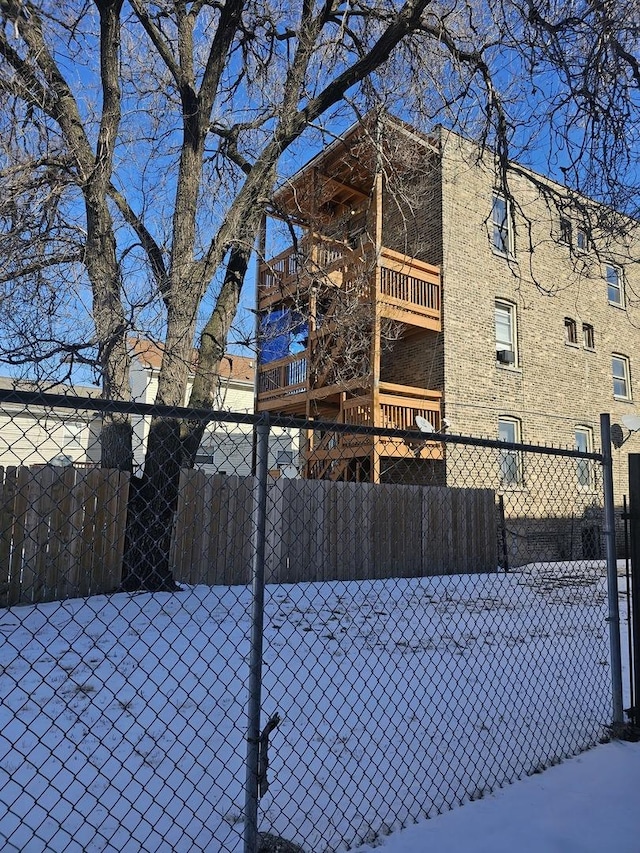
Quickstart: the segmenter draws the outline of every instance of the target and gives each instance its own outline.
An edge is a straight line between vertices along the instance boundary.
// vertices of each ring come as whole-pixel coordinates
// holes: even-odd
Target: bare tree
[[[5,362],[43,365],[45,370],[94,360],[106,396],[117,401],[129,399],[128,333],[152,330],[165,346],[156,402],[177,406],[184,401],[195,342],[200,353],[189,403],[200,408],[214,407],[218,373],[263,215],[268,212],[279,172],[304,151],[325,141],[328,127],[344,127],[348,117],[380,107],[398,110],[424,126],[436,118],[460,124],[482,142],[492,143],[502,164],[523,123],[523,95],[539,62],[565,93],[546,114],[565,147],[575,141],[574,110],[590,107],[590,145],[579,139],[569,167],[576,178],[601,173],[599,158],[608,156],[607,139],[616,141],[599,195],[619,180],[619,165],[630,150],[623,132],[637,106],[638,69],[631,41],[637,34],[637,3],[606,2],[434,0],[303,0],[284,4],[241,0],[88,0],[67,5],[45,0],[0,0],[0,139],[0,251],[2,255],[0,320],[10,337],[2,345]],[[193,464],[203,425],[155,419],[151,427],[128,568],[130,585],[172,589],[167,543],[180,467]],[[103,428],[103,465],[132,469],[131,427],[127,419],[114,418]],[[520,76],[505,83],[503,67],[508,58],[517,59]],[[622,117],[615,111],[624,97],[629,107]]]

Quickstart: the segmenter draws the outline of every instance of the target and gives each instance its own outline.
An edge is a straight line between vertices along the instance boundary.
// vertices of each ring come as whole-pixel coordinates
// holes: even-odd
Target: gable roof
[[[4,376],[0,376],[0,390],[9,390],[46,393],[64,395],[72,397],[101,399],[102,395],[102,390],[95,386],[90,386],[74,385],[66,383],[55,383],[42,380],[38,381]]]
[[[255,359],[226,352],[220,365],[219,374],[221,378],[233,381],[253,384],[255,375]],[[147,368],[158,371],[161,367],[164,350],[164,346],[146,339],[132,337],[129,341],[132,357],[136,358]],[[197,365],[198,353],[194,348],[192,352],[191,371],[195,371]]]

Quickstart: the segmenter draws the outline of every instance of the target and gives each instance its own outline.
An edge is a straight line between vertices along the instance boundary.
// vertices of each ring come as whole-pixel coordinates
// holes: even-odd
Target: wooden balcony
[[[310,476],[321,478],[330,473],[332,477],[350,460],[369,456],[414,459],[427,459],[438,460],[443,458],[443,445],[434,434],[417,437],[415,441],[400,438],[352,433],[325,432],[310,435],[306,453],[307,470]],[[354,398],[343,402],[339,422],[359,426],[372,426],[402,430],[416,430],[415,416],[425,417],[437,432],[441,427],[441,393],[407,387],[408,395],[397,393],[380,393],[378,408],[374,407],[371,396]],[[381,383],[381,387],[397,392],[402,386]]]
[[[340,287],[343,280],[345,270],[363,262],[363,251],[353,251],[343,243],[329,240],[315,241],[306,239],[301,241],[298,248],[290,247],[275,257],[260,264],[258,274],[258,294],[259,310],[264,312],[278,303],[294,298],[307,296],[311,283],[320,275],[326,281]]]
[[[319,280],[326,285],[360,291],[361,298],[374,299],[380,306],[382,316],[422,328],[441,331],[441,289],[439,268],[384,247],[376,258],[372,244],[354,251],[343,243],[328,240],[312,242],[302,241],[299,251],[291,247],[259,267],[258,292],[259,311],[266,311],[278,304],[294,299],[300,304],[307,303],[312,282]]]
[[[414,326],[441,331],[441,291],[440,276],[438,268],[388,249],[383,248],[377,264],[376,298],[380,302],[382,316],[404,322]]]
[[[264,404],[259,406],[259,410],[278,408],[273,406],[273,401],[294,402],[283,399],[306,395],[307,387],[308,361],[306,352],[286,357],[259,367],[257,390],[259,403]]]

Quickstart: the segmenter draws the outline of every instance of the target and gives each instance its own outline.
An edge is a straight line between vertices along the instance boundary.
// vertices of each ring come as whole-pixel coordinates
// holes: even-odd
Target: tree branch
[[[179,65],[164,37],[160,29],[154,24],[140,0],[130,0],[130,3],[137,17],[158,53],[171,74],[178,88],[182,86],[182,73]]]
[[[140,217],[133,211],[124,195],[110,183],[108,192],[125,220],[135,232],[149,260],[154,277],[161,294],[166,297],[169,284],[167,272],[162,251]]]
[[[0,283],[5,283],[15,279],[31,275],[44,269],[62,264],[82,262],[84,258],[83,252],[73,252],[43,258],[34,263],[23,266],[16,270],[12,270],[9,274],[0,275]]]

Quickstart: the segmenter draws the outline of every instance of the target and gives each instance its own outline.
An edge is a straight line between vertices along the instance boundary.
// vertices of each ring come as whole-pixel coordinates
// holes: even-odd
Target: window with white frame
[[[494,249],[502,254],[509,255],[514,255],[514,236],[510,205],[508,199],[502,194],[494,193],[492,201],[492,242]]]
[[[630,372],[629,360],[627,356],[613,354],[612,359],[612,367],[613,393],[615,397],[622,399],[631,399]]]
[[[587,252],[589,249],[589,239],[588,234],[584,227],[577,227],[576,232],[576,237],[575,241],[576,249],[580,252]]]
[[[586,488],[591,488],[593,484],[593,469],[592,460],[578,458],[576,461],[576,473],[579,486]],[[584,426],[577,426],[575,429],[575,444],[578,451],[589,453],[593,452],[593,432],[591,428]]]
[[[520,451],[513,449],[504,449],[499,452],[500,477],[502,485],[509,486],[519,485],[523,482],[522,463],[522,457]],[[521,442],[521,425],[518,419],[504,416],[498,419],[498,440],[514,444]]]
[[[499,363],[513,365],[517,363],[517,341],[516,306],[512,303],[501,300],[495,300],[495,325],[496,357]]]
[[[605,274],[607,285],[607,294],[609,303],[613,305],[620,306],[624,305],[624,297],[622,283],[622,277],[619,269],[615,266],[610,264],[605,264]]]

